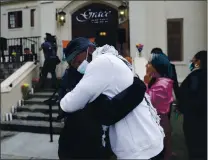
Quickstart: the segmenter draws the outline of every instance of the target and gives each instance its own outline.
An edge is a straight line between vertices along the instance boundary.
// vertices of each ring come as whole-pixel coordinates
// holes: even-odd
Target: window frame
[[[23,11],[21,10],[17,10],[19,11],[14,11],[8,12],[8,29],[12,29],[21,28],[23,27]],[[14,15],[14,28],[11,24],[11,15]],[[18,15],[18,13],[21,13],[21,19]],[[21,20],[22,21],[19,20],[20,18]],[[19,21],[21,22],[18,22]]]
[[[31,9],[30,12],[30,26],[33,27],[35,26],[35,13],[36,9]]]
[[[177,60],[172,60],[170,59],[171,62],[175,62],[178,63],[176,62],[183,63],[184,61],[184,18],[171,18],[167,19],[166,28],[167,26],[167,53],[169,53],[169,47],[168,49],[169,40],[168,42],[169,38],[170,37],[177,36],[179,35],[168,34],[168,24],[171,22],[179,22],[180,24],[180,34],[181,32],[180,37],[180,42],[181,40],[180,45],[181,45],[180,54],[180,58]]]

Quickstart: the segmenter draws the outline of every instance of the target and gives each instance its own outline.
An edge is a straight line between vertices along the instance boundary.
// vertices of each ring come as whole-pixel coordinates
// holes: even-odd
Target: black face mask
[[[87,61],[90,63],[92,60],[92,54],[88,54]]]

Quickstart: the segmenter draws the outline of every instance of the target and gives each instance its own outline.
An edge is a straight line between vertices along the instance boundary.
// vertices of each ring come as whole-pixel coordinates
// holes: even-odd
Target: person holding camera
[[[44,88],[45,83],[48,73],[51,73],[52,77],[52,87],[54,88],[56,87],[56,83],[57,77],[56,79],[56,74],[55,69],[56,71],[56,65],[61,62],[60,61],[58,58],[59,62],[57,60],[57,49],[56,45],[54,48],[54,38],[51,34],[47,33],[46,34],[45,42],[41,44],[41,50],[43,50],[45,60],[44,63],[41,73],[40,87],[43,88]]]

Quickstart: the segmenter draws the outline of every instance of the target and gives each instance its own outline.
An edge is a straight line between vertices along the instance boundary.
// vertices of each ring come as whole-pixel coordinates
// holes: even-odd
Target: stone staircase
[[[5,121],[1,122],[1,130],[6,131],[14,131],[25,132],[40,133],[44,133],[49,134],[49,106],[44,104],[43,101],[48,99],[53,93],[53,91],[51,90],[42,90],[44,91],[37,92],[32,95],[31,94],[28,100],[24,101],[24,105],[20,107],[17,108],[17,112],[13,114],[13,120],[11,121]],[[58,107],[58,102],[56,105],[52,106],[52,111],[53,129],[53,133],[56,134],[60,134],[60,132],[63,127],[63,122],[57,121],[56,118],[58,116],[58,112],[59,108]]]

